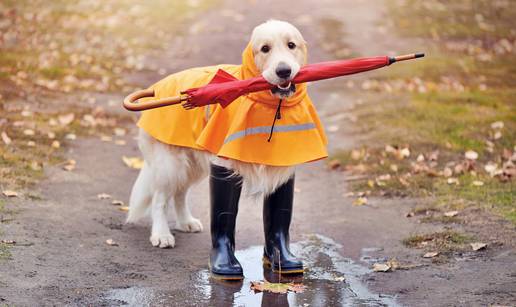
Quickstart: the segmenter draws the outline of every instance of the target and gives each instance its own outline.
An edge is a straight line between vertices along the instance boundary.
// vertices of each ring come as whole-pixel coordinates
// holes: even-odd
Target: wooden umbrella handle
[[[423,53],[412,53],[414,54],[409,54],[392,57],[389,58],[389,64],[390,64],[401,61],[409,60],[417,58],[423,57],[426,55]]]
[[[139,111],[151,109],[161,107],[172,105],[179,104],[184,101],[188,100],[188,96],[184,95],[177,96],[173,97],[168,97],[160,99],[147,101],[143,102],[139,102],[138,99],[145,98],[154,97],[154,89],[146,89],[144,90],[138,90],[130,94],[124,98],[123,105],[127,110],[134,111]]]

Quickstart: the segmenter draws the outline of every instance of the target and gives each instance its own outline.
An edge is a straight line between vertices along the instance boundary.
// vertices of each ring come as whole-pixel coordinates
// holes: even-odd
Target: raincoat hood
[[[253,44],[249,43],[244,50],[242,54],[242,62],[241,69],[242,79],[247,79],[255,77],[261,74],[259,70],[256,66],[254,56],[252,45]],[[286,99],[283,99],[282,104],[284,106],[290,106],[298,103],[302,101],[307,94],[307,86],[305,82],[301,84],[296,84],[296,92],[290,97]],[[262,91],[258,92],[251,93],[247,95],[250,99],[260,103],[264,103],[272,105],[277,105],[280,99],[271,95],[270,91]]]

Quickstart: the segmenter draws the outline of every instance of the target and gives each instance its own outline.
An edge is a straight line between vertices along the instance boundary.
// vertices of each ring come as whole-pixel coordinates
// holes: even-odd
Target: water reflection
[[[245,250],[237,251],[236,255],[244,268],[245,280],[238,282],[231,282],[218,280],[210,278],[208,270],[199,271],[196,284],[199,298],[211,306],[398,306],[393,298],[373,293],[360,281],[364,275],[370,272],[368,268],[358,265],[351,260],[341,256],[338,251],[341,246],[329,238],[319,235],[311,235],[305,240],[291,245],[293,252],[302,258],[309,270],[303,275],[282,276],[262,267],[261,258],[263,251],[263,246],[254,246]],[[256,293],[250,289],[250,281],[262,281],[289,283],[290,282],[303,283],[307,289],[302,293],[277,294],[268,292],[262,293]]]

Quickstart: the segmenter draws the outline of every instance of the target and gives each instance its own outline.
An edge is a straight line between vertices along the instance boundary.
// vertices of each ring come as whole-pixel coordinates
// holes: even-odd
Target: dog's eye
[[[266,53],[268,53],[270,51],[270,47],[268,45],[264,45],[263,47],[262,45],[261,52]]]
[[[295,49],[296,48],[296,44],[292,42],[290,42],[287,44],[289,49]]]

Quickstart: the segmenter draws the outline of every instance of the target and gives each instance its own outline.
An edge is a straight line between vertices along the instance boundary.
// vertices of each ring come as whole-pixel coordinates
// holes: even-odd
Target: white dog
[[[153,246],[162,248],[173,247],[175,243],[174,237],[169,228],[167,217],[168,206],[173,204],[177,216],[176,229],[186,232],[198,232],[204,230],[201,222],[192,215],[185,199],[189,188],[207,176],[209,169],[210,162],[233,170],[242,177],[248,193],[255,195],[262,193],[268,194],[287,181],[293,174],[293,167],[279,167],[247,163],[234,160],[220,159],[208,152],[161,143],[140,129],[139,136],[139,146],[145,161],[132,190],[128,217],[126,222],[136,222],[150,211],[150,215],[152,219],[152,229],[150,239]],[[280,98],[290,97],[296,90],[289,85],[284,87],[298,72],[300,68],[306,61],[306,44],[300,32],[293,26],[286,22],[271,20],[256,27],[252,32],[251,42],[256,66],[267,81],[278,86],[269,93]]]

